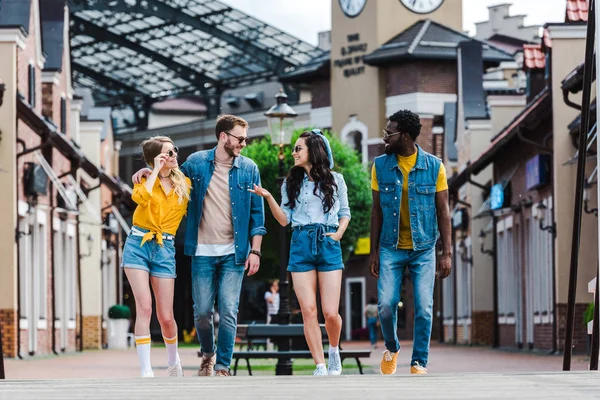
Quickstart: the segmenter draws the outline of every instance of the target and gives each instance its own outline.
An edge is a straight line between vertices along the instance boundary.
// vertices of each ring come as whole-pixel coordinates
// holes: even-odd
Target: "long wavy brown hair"
[[[310,176],[313,180],[315,184],[313,194],[317,197],[320,190],[324,214],[329,212],[333,206],[335,201],[334,196],[334,190],[337,190],[337,185],[330,168],[330,162],[327,153],[326,147],[322,137],[315,133],[306,131],[301,134],[299,138],[304,138],[312,167],[310,171]],[[289,201],[285,205],[293,209],[300,192],[305,173],[304,168],[295,166],[291,168],[286,181],[286,190]]]

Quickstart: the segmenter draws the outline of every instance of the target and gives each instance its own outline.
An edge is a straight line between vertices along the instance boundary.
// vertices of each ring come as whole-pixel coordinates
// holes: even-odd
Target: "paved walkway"
[[[20,360],[10,359],[5,361],[6,379],[57,379],[138,378],[139,372],[136,352],[134,348],[124,351],[107,350],[101,351],[91,351],[38,358]],[[557,356],[528,352],[519,352],[496,350],[484,347],[451,346],[432,343],[428,368],[431,374],[461,373],[502,373],[525,372],[562,372],[562,355]],[[195,348],[181,348],[180,353],[186,377],[195,378],[199,363]],[[164,348],[152,348],[152,364],[157,377],[166,375],[166,354]],[[409,368],[411,349],[410,343],[402,343],[402,347],[398,360],[398,375],[409,375]],[[363,360],[365,367],[365,374],[377,374],[383,345],[379,344],[378,348],[373,351],[370,359]],[[590,361],[584,356],[573,356],[572,371],[586,371]],[[351,342],[343,344],[345,349],[368,349],[368,344],[364,342]],[[358,369],[347,369],[348,374],[358,374]],[[247,371],[240,371],[238,375],[245,375]]]
[[[240,371],[240,376],[229,378],[201,378],[196,376],[198,361],[195,348],[183,348],[180,352],[186,376],[182,379],[165,378],[165,348],[154,348],[151,353],[156,379],[140,379],[135,349],[124,351],[94,351],[22,360],[5,360],[7,381],[0,381],[0,400],[31,399],[138,399],[149,400],[214,398],[225,399],[376,399],[420,398],[425,399],[514,399],[519,398],[542,399],[600,399],[600,377],[598,372],[587,372],[588,361],[585,357],[574,356],[572,366],[573,372],[562,372],[562,357],[528,352],[512,352],[479,347],[450,346],[433,343],[430,355],[429,376],[413,376],[409,375],[410,343],[404,343],[398,362],[398,372],[393,376],[384,376],[377,374],[382,345],[372,353],[372,357],[364,361],[366,367],[365,376],[357,375],[357,369],[348,368],[341,377],[314,377],[308,376],[274,377],[272,371],[262,371],[262,376],[242,376],[247,371]],[[346,343],[345,348],[368,348],[368,343]],[[301,372],[310,374],[310,367]]]
[[[571,372],[564,373],[478,374],[433,374],[426,376],[414,376],[398,375],[392,376],[370,375],[359,376],[351,375],[316,377],[303,376],[281,377],[250,377],[178,379],[168,378],[143,379],[139,378],[130,380],[118,379],[27,381],[7,381],[0,383],[0,400],[79,399],[134,399],[149,400],[214,398],[219,399],[362,399],[482,399],[579,399],[600,399],[600,380],[596,372]]]

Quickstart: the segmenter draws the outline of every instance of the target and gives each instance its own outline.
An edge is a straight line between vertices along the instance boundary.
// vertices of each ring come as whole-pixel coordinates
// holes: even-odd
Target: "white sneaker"
[[[326,367],[323,365],[318,365],[313,373],[313,376],[324,376],[328,375],[328,373]]]
[[[340,375],[342,371],[342,365],[341,358],[339,352],[340,351],[331,352],[330,350],[329,355],[328,375]]]
[[[144,378],[153,378],[154,376],[153,372],[150,368],[150,370],[146,370],[142,372],[141,377]]]
[[[173,366],[168,366],[167,371],[168,376],[171,377],[182,377],[184,376],[181,364],[180,362],[177,362],[177,364]]]

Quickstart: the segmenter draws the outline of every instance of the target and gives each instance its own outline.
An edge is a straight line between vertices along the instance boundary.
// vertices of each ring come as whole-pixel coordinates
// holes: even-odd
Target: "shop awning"
[[[116,206],[111,206],[111,210],[116,219],[123,230],[127,233],[129,233],[130,229],[130,228],[126,221]]]
[[[482,218],[505,213],[509,209],[503,208],[496,209],[492,209],[492,193],[490,193],[477,212],[472,218],[475,219]],[[517,171],[518,167],[516,167],[512,170],[496,183],[502,186],[503,193],[510,182]]]
[[[545,118],[551,113],[551,92],[547,86],[528,104],[522,112],[518,115],[497,135],[493,138],[489,147],[476,160],[471,163],[471,172],[476,175],[493,162],[494,157],[517,135],[519,128],[529,122]]]
[[[36,150],[37,151],[33,152],[38,162],[45,172],[48,177],[56,188],[59,194],[63,199],[69,211],[77,211],[78,209],[76,202],[70,195],[69,197],[68,191],[59,178],[56,173],[48,163],[40,151]]]
[[[128,206],[131,205],[131,189],[127,185],[108,175],[89,160],[77,145],[73,142],[55,126],[34,110],[20,98],[17,99],[17,109],[18,117],[25,123],[35,132],[42,137],[42,140],[47,140],[77,167],[82,169],[93,179],[99,178],[101,183],[106,186],[115,194],[121,196]]]
[[[462,171],[458,173],[453,175],[448,181],[449,190],[453,192],[457,191],[465,184],[466,184],[469,178],[470,172],[469,163]]]
[[[67,177],[77,196],[81,202],[87,213],[90,218],[94,219],[96,223],[102,224],[102,220],[100,214],[93,206],[86,195],[81,189],[80,186],[72,175],[68,175]]]

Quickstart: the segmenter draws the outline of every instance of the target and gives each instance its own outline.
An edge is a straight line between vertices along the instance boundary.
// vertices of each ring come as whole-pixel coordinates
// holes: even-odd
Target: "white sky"
[[[331,0],[220,0],[223,2],[280,29],[309,43],[317,45],[317,32],[331,29]],[[526,15],[525,25],[542,25],[548,22],[564,22],[566,0],[463,0],[463,28],[471,34],[475,32],[474,23],[488,20],[488,6],[505,3],[512,3],[511,15]]]

